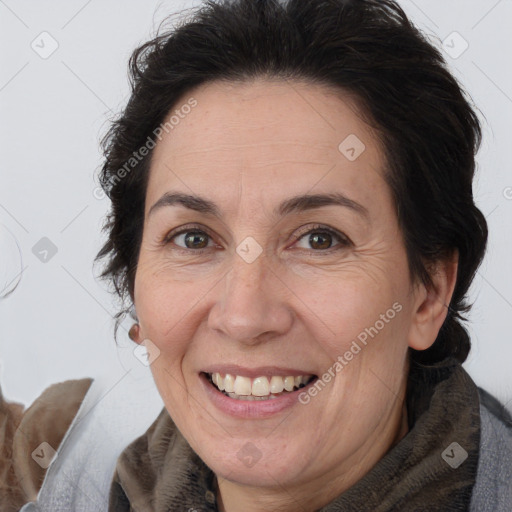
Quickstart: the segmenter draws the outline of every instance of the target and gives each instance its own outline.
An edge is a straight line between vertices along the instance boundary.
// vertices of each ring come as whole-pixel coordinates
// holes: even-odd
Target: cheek
[[[399,316],[398,309],[402,309],[403,294],[387,279],[381,279],[377,282],[363,272],[353,273],[348,274],[341,272],[334,275],[316,277],[313,287],[310,280],[298,280],[293,288],[296,295],[301,298],[304,322],[312,326],[311,321],[315,326],[315,335],[329,341],[334,351],[343,349],[345,344],[355,339],[361,334],[360,338],[364,340],[364,333],[376,326],[378,331],[390,331],[391,327],[398,328],[396,320]]]
[[[141,336],[150,339],[159,350],[159,354],[150,367],[154,381],[166,405],[167,409],[173,411],[173,419],[180,424],[186,424],[190,404],[187,403],[187,393],[182,392],[188,386],[185,372],[186,362],[193,352],[193,342],[196,329],[195,320],[196,311],[200,304],[202,283],[187,283],[171,280],[165,272],[158,272],[146,265],[138,269],[135,292],[135,304],[141,328]]]
[[[141,328],[141,335],[149,339],[158,346],[162,353],[179,352],[188,338],[185,332],[189,323],[189,315],[200,299],[202,293],[203,284],[199,282],[189,283],[170,280],[168,273],[155,271],[148,264],[138,268],[136,279],[135,294],[135,305]]]
[[[309,326],[315,329],[312,335],[322,344],[322,350],[327,356],[325,372],[336,375],[332,382],[332,390],[346,401],[365,402],[371,401],[377,409],[387,403],[389,390],[398,390],[402,372],[398,370],[404,366],[407,353],[408,312],[406,306],[406,294],[388,279],[381,279],[378,287],[374,279],[360,273],[356,280],[341,279],[337,281],[330,280],[326,289],[320,282],[308,305],[313,304],[312,309],[316,315],[309,314]],[[330,380],[330,376],[325,374],[325,380]],[[330,293],[320,293],[327,289]],[[367,421],[373,421],[373,417]]]
[[[199,345],[201,328],[206,325],[209,309],[212,305],[212,296],[215,292],[215,286],[222,284],[217,273],[203,274],[199,277],[195,276],[188,279],[176,278],[176,273],[154,263],[145,262],[137,269],[135,292],[135,304],[141,328],[141,336],[150,339],[158,348],[160,352],[159,357],[152,363],[151,368],[157,387],[159,382],[165,389],[160,391],[163,396],[169,396],[169,403],[174,403],[175,398],[180,401],[181,390],[189,377],[193,362],[204,349]]]

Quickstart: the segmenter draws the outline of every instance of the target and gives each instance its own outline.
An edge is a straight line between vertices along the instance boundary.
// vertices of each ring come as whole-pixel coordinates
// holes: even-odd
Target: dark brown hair
[[[474,202],[472,189],[476,154],[482,137],[479,121],[465,94],[448,69],[440,52],[410,22],[401,8],[391,0],[224,0],[206,0],[190,18],[136,49],[129,62],[131,96],[122,114],[114,121],[102,142],[105,158],[99,181],[112,203],[104,227],[109,237],[95,260],[108,259],[100,277],[109,279],[126,308],[117,314],[116,330],[132,303],[134,282],[143,228],[145,196],[150,164],[151,151],[127,172],[119,173],[136,151],[143,146],[183,95],[200,85],[215,80],[244,81],[259,77],[270,77],[326,84],[354,96],[379,132],[387,163],[386,179],[393,193],[408,258],[410,275],[431,288],[429,265],[459,250],[459,263],[457,281],[446,319],[433,346],[426,351],[411,351],[413,360],[423,364],[435,363],[450,355],[464,362],[470,349],[469,336],[462,322],[471,306],[466,302],[466,294],[484,255],[487,241],[487,223]]]

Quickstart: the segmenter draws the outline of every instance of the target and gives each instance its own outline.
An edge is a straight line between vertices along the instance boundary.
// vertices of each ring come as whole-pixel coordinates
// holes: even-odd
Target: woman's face
[[[166,131],[154,150],[147,190],[143,236],[135,282],[135,305],[141,329],[139,341],[149,339],[150,352],[157,356],[150,366],[168,412],[192,447],[223,481],[266,488],[302,486],[315,481],[338,488],[359,479],[403,433],[405,377],[418,294],[409,279],[406,255],[390,189],[383,178],[385,160],[377,139],[345,97],[317,84],[259,81],[241,84],[215,82],[198,88],[173,108],[172,130]],[[237,395],[226,396],[209,379],[213,380]],[[305,382],[306,386],[291,392],[280,389]]]

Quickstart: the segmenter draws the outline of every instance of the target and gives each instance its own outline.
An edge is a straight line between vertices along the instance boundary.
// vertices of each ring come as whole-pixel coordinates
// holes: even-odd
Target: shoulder
[[[512,508],[512,416],[505,406],[489,393],[482,388],[478,388],[480,401],[480,411],[481,429],[479,459],[476,482],[473,491],[471,511],[491,510],[498,512],[509,512]]]
[[[5,512],[16,511],[28,501],[35,499],[44,479],[46,471],[53,454],[58,448],[93,381],[92,377],[68,380],[50,385],[26,410],[22,404],[5,400],[0,389],[0,510]]]

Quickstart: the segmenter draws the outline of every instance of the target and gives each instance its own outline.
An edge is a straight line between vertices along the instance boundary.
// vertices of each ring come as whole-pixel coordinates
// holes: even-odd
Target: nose
[[[215,330],[227,339],[249,346],[258,344],[270,339],[284,334],[291,328],[293,320],[292,308],[287,299],[291,296],[291,292],[285,284],[269,266],[263,254],[250,264],[235,253],[233,257],[233,266],[216,288],[218,295],[209,313],[208,322],[209,328]]]

